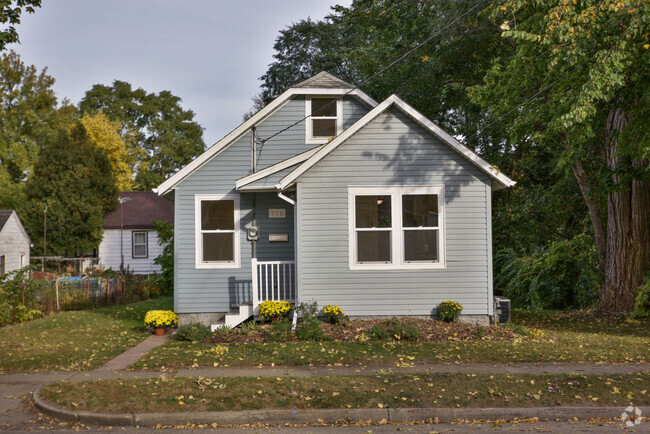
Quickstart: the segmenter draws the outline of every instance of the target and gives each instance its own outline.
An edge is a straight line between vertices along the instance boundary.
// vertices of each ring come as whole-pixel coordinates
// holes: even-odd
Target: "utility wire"
[[[420,48],[429,43],[443,32],[477,8],[489,0],[481,0],[467,11],[453,20],[429,37],[386,66],[382,68],[374,74],[367,78],[344,94],[334,99],[322,107],[321,110],[325,108],[348,95],[370,81],[378,77],[394,66],[398,63],[404,60]],[[271,139],[294,127],[312,116],[310,113],[299,120],[264,139],[260,139],[261,145]]]

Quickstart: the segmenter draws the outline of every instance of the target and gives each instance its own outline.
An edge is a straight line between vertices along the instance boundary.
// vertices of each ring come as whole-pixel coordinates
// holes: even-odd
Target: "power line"
[[[442,28],[395,60],[358,84],[347,92],[324,105],[321,110],[325,108],[348,95],[370,81],[381,75],[398,63],[404,60],[416,51],[429,43],[443,32],[477,8],[489,0],[481,0],[464,13],[454,19]],[[259,139],[262,144],[284,132],[294,127],[312,116],[310,113],[299,120],[264,139]]]

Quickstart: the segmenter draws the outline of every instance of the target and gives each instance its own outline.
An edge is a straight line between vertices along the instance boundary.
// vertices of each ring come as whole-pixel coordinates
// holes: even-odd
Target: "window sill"
[[[395,271],[418,270],[428,270],[445,269],[447,264],[441,263],[406,263],[404,264],[349,264],[349,269],[353,271]]]
[[[228,262],[218,263],[195,263],[195,269],[237,269],[241,268],[240,263],[238,262]]]

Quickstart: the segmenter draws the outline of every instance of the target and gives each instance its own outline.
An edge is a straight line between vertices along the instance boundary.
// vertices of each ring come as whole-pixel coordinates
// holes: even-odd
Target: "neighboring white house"
[[[141,191],[121,192],[119,206],[104,217],[105,227],[103,239],[99,247],[99,265],[106,269],[120,270],[121,266],[135,274],[152,274],[160,271],[160,266],[154,263],[154,259],[162,253],[164,246],[159,245],[158,239],[153,220],[173,222],[174,218],[173,203],[151,192]]]
[[[31,241],[15,211],[10,209],[0,209],[0,275],[14,271],[29,264],[30,260],[30,249]]]

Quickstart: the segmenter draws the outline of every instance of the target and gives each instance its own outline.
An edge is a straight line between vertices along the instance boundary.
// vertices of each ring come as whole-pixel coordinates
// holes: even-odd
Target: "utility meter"
[[[251,241],[255,241],[259,240],[259,228],[256,226],[252,226],[248,228],[247,235],[247,239]]]

